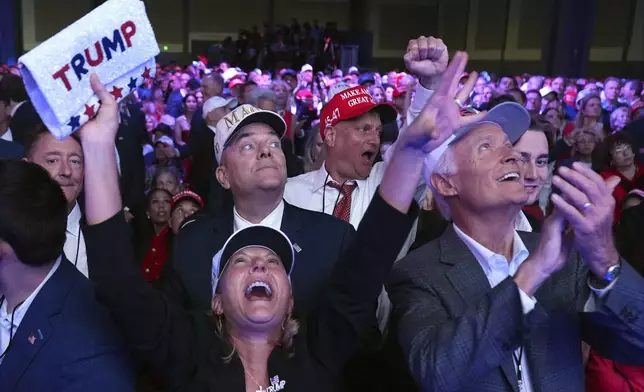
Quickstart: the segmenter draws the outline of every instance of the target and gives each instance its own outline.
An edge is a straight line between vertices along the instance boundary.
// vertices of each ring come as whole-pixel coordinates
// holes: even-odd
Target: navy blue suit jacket
[[[126,392],[135,390],[134,374],[129,354],[125,349],[108,313],[95,299],[93,285],[64,257],[58,269],[45,284],[32,302],[14,335],[11,345],[0,366],[0,392],[50,392],[59,391],[71,392],[82,391],[103,392],[113,391]]]
[[[0,139],[0,159],[22,159],[24,156],[24,148],[20,144]]]
[[[299,315],[306,314],[317,307],[319,300],[325,292],[331,272],[353,240],[356,232],[351,225],[332,216],[295,207],[285,202],[281,229],[294,244],[296,251],[296,266],[291,276],[293,295],[295,299],[294,312]],[[208,216],[200,218],[181,229],[175,240],[172,258],[164,267],[161,286],[164,292],[187,309],[210,310],[212,295],[212,259],[233,232],[234,219],[232,206],[223,210],[216,216]]]

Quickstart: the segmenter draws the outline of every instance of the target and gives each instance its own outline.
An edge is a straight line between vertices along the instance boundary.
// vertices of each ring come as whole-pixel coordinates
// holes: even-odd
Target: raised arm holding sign
[[[142,1],[136,0],[109,0],[23,56],[19,60],[26,89],[36,110],[47,127],[57,138],[62,139],[74,132],[97,113],[101,103],[90,87],[89,73],[96,73],[114,98],[118,102],[136,89],[148,78],[152,77],[156,68],[155,57],[160,51]]]

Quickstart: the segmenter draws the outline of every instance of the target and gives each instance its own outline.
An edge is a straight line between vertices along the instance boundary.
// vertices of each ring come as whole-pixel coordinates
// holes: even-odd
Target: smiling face
[[[218,292],[213,299],[212,306],[214,314],[224,315],[231,328],[238,330],[261,332],[279,329],[286,316],[292,312],[293,302],[290,283],[286,272],[279,257],[272,251],[263,247],[247,247],[236,252],[227,262],[218,287]]]
[[[515,145],[514,148],[518,151],[522,158],[524,163],[524,188],[529,195],[528,204],[533,204],[539,198],[539,194],[548,176],[548,142],[546,136],[542,131],[534,130],[527,130]]]
[[[286,182],[286,166],[280,140],[275,131],[268,125],[261,123],[254,123],[244,127],[236,132],[231,142],[224,148],[222,162],[216,172],[219,181],[225,189],[230,189],[234,195],[253,194],[258,191],[274,191],[283,190]]]
[[[327,145],[327,159],[341,176],[349,180],[365,179],[370,174],[373,163],[380,146],[380,135],[382,131],[382,125],[379,114],[373,112],[369,112],[357,118],[340,122],[326,131],[325,141]]]
[[[78,196],[82,189],[84,174],[84,158],[82,149],[79,143],[70,136],[62,140],[57,140],[50,132],[45,132],[40,135],[28,155],[26,159],[44,168],[50,175],[61,187],[70,206],[74,205]]]
[[[528,201],[528,194],[524,187],[523,172],[524,168],[519,155],[514,149],[504,132],[496,124],[482,124],[468,133],[465,137],[450,147],[452,156],[454,160],[455,174],[447,176],[432,175],[432,185],[446,198],[452,212],[458,209],[471,212],[503,209],[513,206],[524,206]],[[462,207],[454,209],[455,205]]]
[[[564,91],[564,87],[565,82],[563,78],[561,77],[557,77],[552,81],[551,86],[552,90],[553,90],[558,93],[560,97]]]

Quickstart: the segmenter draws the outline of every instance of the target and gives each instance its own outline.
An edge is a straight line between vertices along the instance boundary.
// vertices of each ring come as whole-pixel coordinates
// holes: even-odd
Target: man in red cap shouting
[[[330,101],[323,107],[320,117],[320,132],[326,148],[326,160],[319,170],[288,179],[283,199],[289,203],[302,208],[334,215],[357,228],[366,210],[384,175],[387,160],[373,164],[380,147],[380,137],[383,125],[396,120],[397,112],[393,107],[387,104],[377,104],[365,88],[360,86],[352,87],[342,81],[334,85],[330,91]],[[434,77],[443,73],[448,65],[448,51],[442,40],[431,37],[422,36],[409,42],[405,60],[408,69],[417,76],[425,87],[416,91],[416,99],[411,105],[407,114],[408,124],[412,123],[428,102],[434,88],[429,81],[438,79]],[[378,317],[380,329],[385,329],[389,311],[389,302],[384,295],[379,302]],[[415,238],[415,225],[399,255],[399,259],[405,256]],[[423,183],[418,186],[415,200],[420,201],[425,195],[427,186]]]
[[[365,88],[360,86],[352,87],[342,81],[334,85],[330,91],[331,100],[322,109],[320,120],[320,131],[326,147],[327,159],[319,170],[290,178],[287,184],[284,197],[290,203],[302,208],[331,214],[350,223],[357,228],[383,176],[386,162],[373,164],[380,147],[380,135],[383,125],[395,121],[397,114],[395,109],[387,104],[377,104]],[[411,40],[405,58],[408,68],[421,79],[421,83],[444,71],[447,66],[448,55],[446,47],[440,39],[421,37],[416,40]],[[416,101],[411,105],[408,115],[409,123],[413,122],[428,100],[431,88],[417,92]],[[424,196],[425,186],[419,186],[418,200]]]

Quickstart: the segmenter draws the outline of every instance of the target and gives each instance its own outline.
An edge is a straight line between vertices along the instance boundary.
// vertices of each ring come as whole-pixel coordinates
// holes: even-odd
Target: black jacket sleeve
[[[309,323],[312,352],[331,372],[339,372],[360,344],[360,336],[374,321],[378,296],[395,260],[407,237],[414,222],[418,207],[413,202],[409,213],[405,215],[396,210],[386,203],[380,195],[376,192],[362,220],[352,243],[346,251],[340,263],[336,265],[331,277],[328,291],[319,311],[312,315]]]
[[[163,295],[146,282],[136,266],[129,227],[126,223],[122,211],[101,224],[86,227],[83,231],[87,245],[88,262],[92,280],[95,284],[98,299],[102,302],[111,313],[129,346],[141,360],[149,364],[161,374],[172,375],[183,372],[179,377],[185,377],[186,372],[192,372],[196,367],[194,351],[196,343],[192,318],[179,307],[169,302]]]

